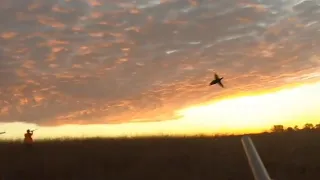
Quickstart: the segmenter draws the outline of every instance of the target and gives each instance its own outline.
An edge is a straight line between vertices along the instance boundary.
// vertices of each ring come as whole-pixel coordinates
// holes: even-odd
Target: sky
[[[255,132],[268,128],[276,123],[289,124],[303,124],[307,122],[319,122],[320,114],[317,110],[320,106],[320,75],[319,71],[320,59],[319,49],[320,35],[320,5],[318,1],[287,0],[127,0],[0,0],[0,131],[7,131],[2,137],[16,138],[22,136],[26,129],[39,128],[34,136],[50,138],[66,136],[107,136],[157,134],[181,134]],[[216,72],[222,77],[225,88],[208,85]]]

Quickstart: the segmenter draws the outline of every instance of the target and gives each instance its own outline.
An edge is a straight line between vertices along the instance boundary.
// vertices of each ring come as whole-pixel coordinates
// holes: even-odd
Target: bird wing
[[[212,80],[209,85],[213,85],[215,81],[216,80]]]
[[[224,87],[224,86],[221,81],[217,83],[222,87],[223,89]]]
[[[215,79],[219,79],[219,77],[215,72]]]

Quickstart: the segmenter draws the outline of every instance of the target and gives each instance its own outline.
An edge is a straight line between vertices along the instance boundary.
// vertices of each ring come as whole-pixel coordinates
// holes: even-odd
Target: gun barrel
[[[260,157],[250,137],[248,136],[243,136],[241,140],[242,142],[243,147],[245,151],[247,158],[255,180],[271,180],[271,179]]]

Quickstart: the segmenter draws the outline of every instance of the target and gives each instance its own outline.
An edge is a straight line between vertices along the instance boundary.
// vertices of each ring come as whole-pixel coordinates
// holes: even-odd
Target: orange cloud
[[[319,6],[310,1],[297,5],[290,2],[239,2],[235,0],[231,3],[206,0],[198,1],[186,1],[180,0],[123,2],[110,0],[102,1],[61,1],[53,0],[40,2],[16,2],[0,6],[3,17],[11,17],[1,19],[0,48],[0,97],[5,103],[0,111],[0,121],[21,121],[45,125],[136,122],[141,121],[158,121],[182,118],[175,114],[176,110],[214,100],[262,91],[283,86],[287,84],[305,83],[319,79],[317,74],[319,65],[319,37],[315,36],[319,30],[318,19],[311,13],[318,11]],[[225,78],[225,89],[208,86],[215,71]]]

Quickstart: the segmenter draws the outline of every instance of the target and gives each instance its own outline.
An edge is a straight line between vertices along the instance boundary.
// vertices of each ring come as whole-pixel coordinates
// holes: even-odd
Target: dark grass
[[[224,137],[160,137],[138,138],[104,139],[95,138],[91,139],[74,139],[40,141],[36,143],[31,151],[26,151],[20,142],[0,142],[0,174],[7,180],[110,180],[234,180],[253,180],[251,172],[240,140],[242,136],[226,136]],[[318,130],[313,132],[267,133],[251,136],[272,178],[279,180],[309,180],[320,179],[320,134]]]

